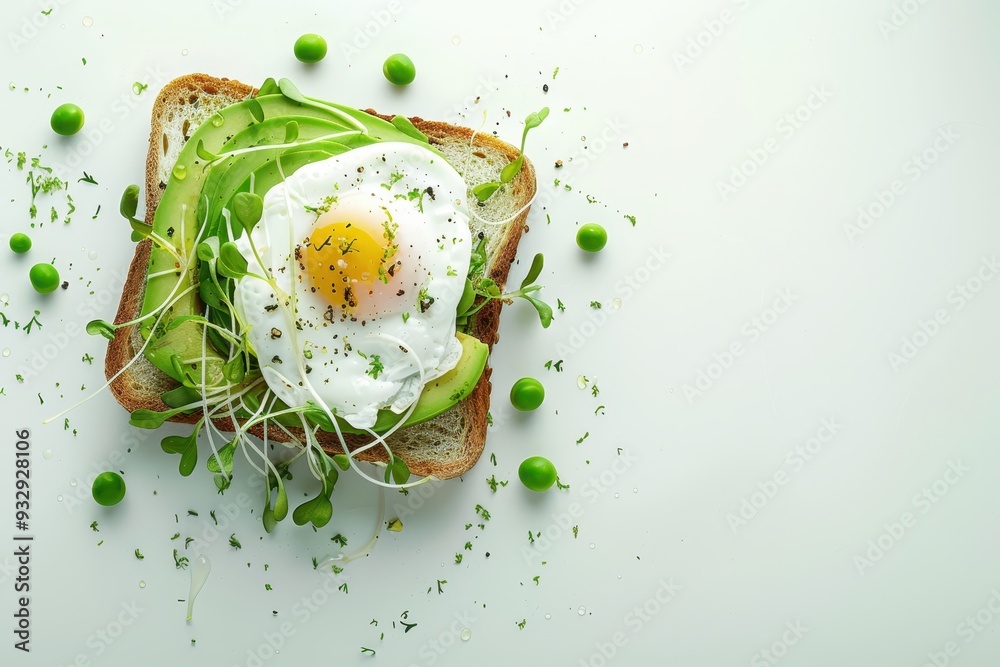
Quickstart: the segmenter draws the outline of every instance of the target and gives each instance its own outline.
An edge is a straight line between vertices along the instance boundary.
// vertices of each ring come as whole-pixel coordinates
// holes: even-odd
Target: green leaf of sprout
[[[472,188],[473,195],[477,198],[478,201],[483,202],[490,198],[503,183],[497,182],[488,182],[476,186]]]
[[[550,111],[548,107],[544,107],[537,112],[530,113],[525,120],[525,130],[524,135],[529,130],[533,129],[541,125],[544,120],[548,117]]]
[[[156,429],[162,426],[167,420],[183,411],[177,408],[162,412],[145,409],[136,410],[131,413],[129,423],[139,428],[150,429]]]
[[[235,384],[242,382],[246,374],[246,367],[244,355],[241,352],[223,366],[223,374],[226,379]]]
[[[457,305],[456,312],[459,316],[463,315],[473,307],[476,295],[475,289],[472,281],[467,278],[465,284],[462,295]]]
[[[515,160],[507,164],[502,171],[500,181],[504,184],[508,183],[516,177],[522,169],[524,161],[523,153]]]
[[[186,368],[178,355],[174,354],[170,356],[170,365],[176,376],[183,385],[192,388],[197,388],[198,385],[195,378],[191,375],[192,369]]]
[[[242,278],[247,272],[248,265],[247,261],[240,252],[237,246],[232,242],[226,242],[220,247],[219,256],[219,273],[226,277],[237,279]]]
[[[204,262],[208,262],[214,259],[218,256],[219,248],[219,239],[217,236],[213,236],[197,245],[196,251],[199,259]]]
[[[276,526],[276,519],[273,511],[269,503],[265,508],[262,515],[262,523],[264,528],[267,533],[273,533]]]
[[[210,457],[206,464],[209,471],[215,473],[225,473],[227,476],[232,474],[233,460],[237,443],[234,439],[218,450],[218,459],[214,453]]]
[[[321,528],[328,524],[332,517],[333,509],[332,504],[325,491],[321,491],[316,497],[301,504],[293,512],[292,517],[295,524],[301,526],[311,523],[317,528]]]
[[[164,452],[169,453],[180,454],[179,472],[183,476],[189,476],[193,471],[196,466],[197,460],[197,443],[198,427],[192,433],[187,436],[168,436],[161,441],[161,448]]]
[[[259,88],[257,95],[261,96],[280,93],[280,90],[274,78],[268,77]]]
[[[137,214],[140,191],[139,185],[133,184],[126,187],[122,195],[120,202],[120,212],[123,217],[127,219],[131,219]]]
[[[550,306],[538,299],[525,295],[522,298],[531,303],[538,313],[543,328],[548,328],[552,321],[553,312]]]
[[[161,399],[169,408],[180,408],[202,400],[202,395],[198,390],[181,385],[162,394]]]
[[[251,99],[247,101],[247,108],[257,123],[263,122],[264,118],[264,114],[263,109],[259,101],[255,99]]]
[[[278,482],[278,489],[274,509],[274,516],[277,521],[283,521],[287,516],[289,508],[287,494],[283,485],[279,477]]]
[[[233,213],[237,220],[247,231],[251,231],[256,224],[261,220],[263,212],[263,200],[259,195],[248,192],[243,192],[236,194],[233,200]],[[299,126],[295,124],[296,129]]]
[[[398,484],[405,484],[409,479],[411,474],[406,462],[399,458],[395,458],[391,467],[393,480]]]
[[[133,232],[132,236],[133,240],[139,240],[149,238],[153,231],[152,226],[146,224],[135,218],[129,218],[130,226]],[[135,239],[137,235],[140,239]]]
[[[532,263],[526,276],[519,287],[523,289],[534,282],[539,276],[543,268],[544,262],[543,254],[539,253],[534,256]]]
[[[284,143],[289,144],[295,142],[299,135],[299,124],[295,121],[289,121],[285,126],[285,136]]]
[[[114,340],[116,327],[112,324],[103,320],[93,320],[86,325],[86,332],[90,335],[100,335],[110,340]]]
[[[426,143],[428,140],[427,136],[420,132],[407,117],[400,115],[396,115],[391,120],[391,124],[402,133],[410,137]]]
[[[218,155],[212,153],[205,148],[203,140],[199,140],[196,146],[196,153],[198,157],[207,162],[212,162],[218,159]]]
[[[283,78],[278,81],[278,86],[281,93],[283,95],[290,100],[302,104],[306,104],[308,101],[293,82],[286,78]]]

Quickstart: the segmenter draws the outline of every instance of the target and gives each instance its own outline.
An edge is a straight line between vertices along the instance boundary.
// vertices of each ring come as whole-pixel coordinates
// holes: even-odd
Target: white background
[[[579,665],[992,665],[999,650],[1000,596],[997,472],[1000,279],[976,283],[1000,250],[996,205],[1000,8],[988,0],[891,0],[703,2],[350,2],[176,1],[165,3],[64,0],[46,17],[47,2],[7,2],[0,11],[0,83],[0,144],[56,164],[87,154],[69,173],[77,211],[71,224],[47,224],[30,232],[36,245],[26,257],[0,252],[0,291],[9,295],[6,316],[25,323],[38,308],[43,330],[0,329],[0,416],[0,583],[0,654],[5,665],[260,664],[299,663],[457,665],[500,661]],[[428,501],[389,496],[387,516],[403,515],[403,532],[383,534],[372,557],[351,564],[328,595],[310,560],[336,553],[329,536],[341,529],[357,544],[374,518],[376,491],[344,477],[333,524],[316,534],[288,523],[266,536],[258,522],[260,496],[244,464],[231,491],[219,497],[204,466],[186,480],[157,445],[162,434],[136,431],[107,392],[70,414],[70,430],[40,422],[101,385],[104,342],[79,332],[86,320],[112,316],[132,247],[116,209],[124,185],[142,181],[150,107],[160,86],[174,76],[197,71],[258,83],[268,76],[290,76],[308,93],[357,106],[481,125],[516,143],[524,115],[548,104],[553,114],[528,140],[542,190],[519,256],[545,251],[544,296],[567,307],[544,332],[523,303],[507,308],[493,362],[494,426],[483,458],[467,476],[436,489]],[[13,429],[31,428],[33,477],[32,654],[13,651]],[[190,624],[183,620],[189,573],[175,569],[171,552],[189,536],[202,538],[215,567]],[[26,228],[29,193],[22,174],[9,165],[0,173],[2,236]],[[532,495],[516,479],[517,463],[533,453],[550,457],[571,489]],[[130,491],[123,505],[105,510],[89,500],[88,479],[106,468],[123,469]],[[548,397],[539,412],[515,416],[505,395],[523,374],[543,379]],[[66,140],[50,133],[47,116],[64,100],[79,103],[89,116],[84,133]],[[70,288],[38,297],[26,282],[29,264],[54,258]],[[314,68],[295,62],[290,49],[299,33],[324,33],[331,54]],[[419,68],[415,84],[395,90],[380,75],[382,59],[400,50]],[[575,227],[586,220],[603,223],[611,237],[605,252],[587,257],[574,246]],[[213,536],[209,510],[233,510],[241,492],[253,499]],[[877,213],[895,179],[900,194],[865,229],[855,226],[860,206]],[[671,256],[658,270],[644,269],[653,249]],[[476,503],[493,514],[484,530],[474,527]],[[576,387],[580,374],[599,385],[599,398]],[[484,480],[493,474],[511,484],[493,494]],[[543,369],[549,360],[565,359],[562,373]],[[85,169],[100,186],[75,182]],[[151,85],[137,98],[133,81]],[[941,310],[945,324],[926,325]]]

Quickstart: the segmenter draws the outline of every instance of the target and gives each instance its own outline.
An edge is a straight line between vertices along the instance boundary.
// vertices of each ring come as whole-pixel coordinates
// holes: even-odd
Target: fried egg
[[[235,285],[235,307],[248,329],[247,335],[268,387],[288,406],[323,405],[358,429],[372,426],[383,407],[400,414],[419,397],[425,383],[452,369],[460,359],[462,347],[456,338],[456,308],[464,288],[472,249],[465,181],[441,156],[419,145],[384,141],[304,166],[265,194],[263,217],[250,233],[234,241],[248,263],[248,273]],[[273,284],[260,278],[273,277]]]

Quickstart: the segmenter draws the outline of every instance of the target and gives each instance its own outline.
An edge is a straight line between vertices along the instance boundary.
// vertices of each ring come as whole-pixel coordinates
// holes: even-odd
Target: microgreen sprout
[[[472,193],[479,202],[485,202],[502,186],[512,181],[521,172],[524,162],[524,151],[527,135],[530,130],[539,126],[549,114],[549,107],[543,107],[540,111],[529,114],[526,118],[518,157],[509,163],[502,169],[499,181],[493,181],[480,184],[472,188]]]
[[[499,300],[509,305],[516,298],[524,299],[534,307],[544,329],[551,324],[553,315],[551,307],[535,295],[543,287],[535,283],[544,266],[544,256],[540,253],[535,255],[529,269],[518,290],[503,293],[498,285],[486,275],[485,247],[486,239],[482,238],[473,253],[466,288],[471,297],[461,299],[458,305],[458,316],[457,323],[460,328],[470,326],[473,316],[493,300]]]

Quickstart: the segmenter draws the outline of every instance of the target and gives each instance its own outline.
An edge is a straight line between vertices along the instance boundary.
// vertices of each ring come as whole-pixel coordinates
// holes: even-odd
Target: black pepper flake
[[[273,356],[271,362],[277,364],[281,364],[283,363],[281,359],[278,355],[274,355],[276,356]]]
[[[61,288],[65,290],[66,289],[68,289],[69,283],[68,281],[63,281],[61,285]]]
[[[276,339],[281,338],[282,334],[280,330],[276,328],[272,328],[270,334],[270,335],[272,339]]]
[[[549,88],[548,84],[544,84],[543,87],[543,92],[547,93],[549,89]]]
[[[278,308],[278,305],[274,304],[269,305],[265,306],[265,311],[270,312],[272,312]]]
[[[173,226],[172,228],[172,226],[168,228],[166,233],[168,237],[172,237],[173,236],[175,231]]]
[[[563,161],[561,160],[556,160],[555,163],[555,168],[561,168],[563,165]]]

